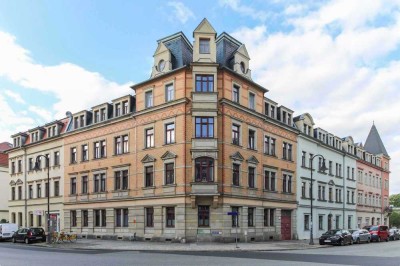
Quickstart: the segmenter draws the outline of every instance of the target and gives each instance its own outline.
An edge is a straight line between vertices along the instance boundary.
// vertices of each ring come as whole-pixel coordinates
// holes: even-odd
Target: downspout
[[[25,147],[23,148],[24,152],[24,191],[24,203],[25,215],[24,213],[25,219],[24,226],[27,227],[27,162],[26,153],[26,149]]]
[[[187,208],[186,204],[187,196],[187,174],[186,163],[187,141],[187,134],[186,136],[187,127],[186,123],[187,115],[186,109],[187,107],[187,103],[185,100],[184,119],[184,160],[183,164],[184,174],[184,218],[185,216],[184,223],[184,242],[186,242],[187,238],[187,227],[186,229],[187,221],[186,212],[187,212],[186,208]],[[187,72],[186,68],[184,79],[184,97],[187,98],[186,95],[186,90],[187,80],[186,76]]]
[[[344,187],[343,196],[343,220],[342,218],[343,222],[343,228],[345,228],[345,211],[347,196],[347,187],[345,185],[345,173],[343,176],[343,189]],[[346,167],[345,162],[345,151],[343,154],[343,170],[341,171],[345,172]]]
[[[225,144],[223,140],[224,140],[224,136],[223,125],[225,125],[224,121],[226,120],[224,118],[225,114],[224,110],[225,105],[222,105],[222,123],[221,127],[222,137],[222,145],[221,150],[222,156],[221,164],[222,162],[222,173],[221,182],[222,188],[221,192],[222,196],[222,200],[224,199],[223,194],[224,196],[224,171],[225,167],[224,160],[225,159],[224,154],[224,146]],[[222,98],[225,98],[224,93],[225,89],[224,84],[224,76],[222,79]],[[218,79],[218,71],[217,73],[217,81]],[[218,132],[217,134],[217,140],[218,138]],[[218,146],[218,140],[217,142],[217,148]],[[218,92],[218,87],[217,90]],[[218,112],[217,115],[218,117]],[[217,83],[218,85],[218,82]],[[218,103],[218,100],[217,101]],[[217,109],[218,111],[218,108]],[[223,202],[222,203],[223,205]]]

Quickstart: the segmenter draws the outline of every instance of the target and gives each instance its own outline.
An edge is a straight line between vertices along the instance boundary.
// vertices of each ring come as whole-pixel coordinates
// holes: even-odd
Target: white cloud
[[[391,56],[400,52],[400,2],[366,1],[362,8],[354,1],[332,1],[312,12],[302,14],[300,8],[284,9],[283,13],[296,13],[297,17],[289,21],[293,29],[288,32],[269,32],[264,24],[253,28],[240,28],[231,34],[245,44],[252,59],[250,65],[255,80],[270,90],[267,96],[296,111],[295,116],[307,111],[312,115],[317,125],[341,137],[352,135],[356,142],[364,142],[374,121],[389,153],[392,157],[391,192],[400,193],[400,183],[393,180],[400,180],[400,158],[395,155],[400,153],[398,142],[400,135],[400,115],[398,104],[400,97],[400,60]],[[378,27],[374,22],[379,18]]]
[[[45,120],[59,119],[65,117],[66,111],[77,112],[86,109],[103,102],[108,102],[111,100],[124,95],[133,93],[128,84],[118,84],[104,78],[101,74],[89,71],[77,65],[70,63],[61,63],[57,65],[48,66],[35,63],[31,57],[30,52],[16,43],[15,37],[7,33],[0,31],[0,77],[7,78],[18,85],[39,91],[36,95],[40,98],[40,92],[44,94],[49,94],[55,97],[57,101],[53,106],[43,107],[34,106],[30,108]]]
[[[52,118],[53,120],[52,114],[51,112],[43,108],[36,106],[32,106],[32,105],[27,109],[31,112],[32,112],[41,117],[44,121],[51,122]]]
[[[6,95],[14,100],[14,101],[18,103],[25,104],[25,102],[23,98],[22,98],[20,94],[17,93],[10,90],[5,90],[4,93]]]
[[[266,12],[262,10],[258,10],[252,7],[242,4],[240,0],[219,0],[220,5],[224,7],[228,7],[232,9],[234,11],[244,16],[248,16],[254,19],[255,19],[259,20],[263,22],[267,19],[268,15],[267,12]]]
[[[184,24],[191,18],[195,18],[194,13],[186,6],[181,2],[176,1],[172,1],[167,3],[167,5],[174,8],[173,13],[174,16],[170,18],[177,19],[183,24]]]

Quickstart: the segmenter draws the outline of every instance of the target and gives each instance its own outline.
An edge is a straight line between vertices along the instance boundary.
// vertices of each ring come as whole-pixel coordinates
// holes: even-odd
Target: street
[[[331,265],[400,265],[400,241],[394,242],[365,244],[341,247],[333,247],[317,249],[298,250],[288,251],[259,251],[255,252],[251,251],[183,251],[176,252],[172,251],[134,251],[69,249],[60,249],[43,247],[21,244],[13,244],[9,242],[0,242],[0,266],[29,265],[52,266],[75,265],[94,265],[98,266],[107,265],[247,265]]]

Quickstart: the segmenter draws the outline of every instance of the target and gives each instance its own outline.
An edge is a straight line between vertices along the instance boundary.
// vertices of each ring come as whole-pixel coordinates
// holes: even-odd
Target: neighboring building
[[[4,220],[7,221],[9,220],[8,203],[8,186],[6,185],[9,181],[8,168],[8,155],[4,152],[12,147],[11,143],[6,142],[2,142],[4,143],[0,143],[0,221]]]
[[[356,156],[348,152],[343,149],[344,141],[351,138],[342,139],[320,128],[314,128],[314,121],[310,114],[307,113],[294,118],[295,124],[301,132],[298,136],[297,157],[297,198],[298,202],[297,217],[297,231],[299,239],[310,239],[310,231],[313,227],[313,237],[316,238],[320,236],[328,230],[339,228],[352,229],[356,228],[356,182],[355,178],[356,162]],[[313,170],[313,187],[312,191],[313,201],[313,226],[311,226],[311,167]],[[325,157],[325,164],[328,170],[324,172],[319,171],[324,159]],[[311,158],[316,155],[323,155],[314,157],[311,166]]]
[[[9,172],[10,176],[8,197],[9,201],[9,219],[11,223],[16,223],[20,226],[39,226],[47,229],[46,221],[48,192],[50,192],[50,225],[52,231],[58,231],[63,229],[63,203],[64,167],[64,153],[62,136],[67,126],[68,119],[64,119],[60,121],[55,121],[39,127],[34,128],[26,132],[13,135],[13,148],[7,151],[9,158]],[[49,165],[47,165],[47,161],[44,157],[39,157],[39,169],[34,169],[36,160],[39,155],[46,156],[49,160]],[[48,185],[48,167],[49,169],[50,185]]]
[[[360,144],[349,143],[348,151],[353,153],[358,157],[357,164],[357,222],[359,229],[367,225],[377,225],[382,224],[389,225],[389,214],[391,213],[391,209],[389,206],[389,176],[390,172],[389,167],[390,157],[387,152],[376,128],[374,124],[370,131],[364,146]]]
[[[127,96],[76,114],[72,115],[73,123],[65,137],[65,229],[80,233],[87,237],[106,238],[129,238],[135,235],[138,239],[182,241],[235,241],[236,221],[228,212],[239,212],[238,233],[241,241],[276,239],[292,239],[296,232],[296,163],[297,131],[293,126],[293,111],[264,97],[267,90],[252,81],[249,66],[249,56],[244,45],[224,32],[219,37],[205,18],[193,33],[194,41],[193,45],[182,32],[160,39],[154,57],[154,65],[150,79],[133,86],[135,97]],[[104,120],[100,114],[104,108],[105,112]]]

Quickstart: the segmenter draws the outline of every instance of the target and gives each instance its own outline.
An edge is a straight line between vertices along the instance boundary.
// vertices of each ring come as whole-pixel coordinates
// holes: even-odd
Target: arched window
[[[195,181],[198,182],[213,182],[214,180],[214,159],[207,157],[200,157],[195,160]]]

